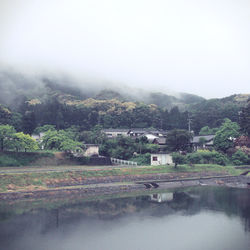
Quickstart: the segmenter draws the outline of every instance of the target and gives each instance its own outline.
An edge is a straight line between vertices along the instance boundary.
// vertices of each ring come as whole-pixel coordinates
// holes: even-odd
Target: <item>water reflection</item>
[[[150,196],[150,200],[153,201],[160,203],[163,203],[168,201],[172,201],[173,199],[174,193],[170,192],[172,193],[165,193],[151,194]]]
[[[206,188],[202,187],[155,194],[148,194],[131,197],[107,199],[102,199],[95,201],[90,201],[74,199],[68,201],[60,200],[48,200],[19,203],[0,204],[0,233],[1,249],[16,249],[20,250],[39,249],[68,249],[122,249],[190,249],[194,250],[202,249],[207,250],[211,249],[244,250],[249,249],[250,243],[250,190],[219,188]]]

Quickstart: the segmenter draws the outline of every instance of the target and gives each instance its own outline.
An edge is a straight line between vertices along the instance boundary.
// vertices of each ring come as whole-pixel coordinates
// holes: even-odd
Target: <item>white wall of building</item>
[[[173,164],[172,156],[169,154],[151,154],[151,165],[154,166],[162,165]]]

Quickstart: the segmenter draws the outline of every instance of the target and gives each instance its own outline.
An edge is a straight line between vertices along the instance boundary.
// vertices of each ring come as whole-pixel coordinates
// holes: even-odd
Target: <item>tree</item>
[[[178,153],[172,153],[172,157],[173,161],[175,164],[175,168],[177,168],[177,165],[180,164],[184,164],[185,162],[185,156]]]
[[[13,138],[16,131],[15,131],[14,127],[13,127],[9,125],[0,125],[0,148],[2,152],[8,145]]]
[[[38,150],[39,148],[37,143],[35,139],[33,139],[30,135],[26,134],[22,133],[24,132],[15,133],[15,134],[13,138],[13,145],[16,149],[16,151],[20,151],[24,150],[26,152],[27,150],[32,151]]]
[[[250,100],[248,100],[248,103],[246,107],[242,109],[242,111],[240,113],[240,120],[239,120],[241,131],[247,135],[250,135]]]
[[[50,130],[53,131],[57,130],[55,129],[55,125],[51,125],[48,124],[38,127],[34,130],[34,134],[37,134],[44,133]]]
[[[233,147],[234,145],[234,141],[240,134],[239,132],[240,128],[238,124],[236,122],[232,122],[232,121],[226,118],[224,121],[224,122],[216,133],[214,140],[214,145],[216,149],[221,151],[226,152],[228,149]]]
[[[219,128],[209,128],[209,126],[204,126],[206,127],[202,127],[199,133],[199,135],[211,135],[216,133],[218,129]]]
[[[178,129],[174,129],[167,134],[167,141],[166,139],[167,148],[171,151],[175,151],[186,150],[189,148],[191,136],[189,132],[186,130]]]
[[[64,140],[68,139],[67,135],[66,135],[65,131],[62,130],[58,131],[56,130],[52,131],[50,130],[44,133],[46,134],[43,136],[43,140],[42,142],[44,146],[45,149],[51,149],[49,150],[55,149],[59,149],[61,144]]]
[[[23,117],[23,130],[24,132],[29,134],[31,135],[36,127],[37,126],[36,121],[35,113],[32,111],[26,111]]]
[[[68,152],[71,151],[69,152],[73,151],[82,150],[81,147],[82,143],[81,143],[77,141],[75,141],[69,138],[68,138],[64,140],[60,143],[59,149],[62,151]]]
[[[65,151],[74,151],[78,149],[80,149],[81,143],[75,140],[74,139],[74,135],[71,133],[64,130],[58,130],[60,131],[54,130],[50,130],[46,132],[45,132],[42,143],[45,149],[48,149],[53,150],[53,149]]]

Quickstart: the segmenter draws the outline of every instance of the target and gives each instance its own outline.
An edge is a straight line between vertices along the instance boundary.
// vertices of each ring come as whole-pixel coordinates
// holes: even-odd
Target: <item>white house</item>
[[[171,155],[170,154],[162,153],[153,153],[155,154],[151,154],[151,165],[153,166],[162,165],[166,165],[173,164],[173,160]]]

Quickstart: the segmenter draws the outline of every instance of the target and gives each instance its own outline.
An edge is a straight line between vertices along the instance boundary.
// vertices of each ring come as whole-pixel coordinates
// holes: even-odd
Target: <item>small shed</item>
[[[166,153],[153,153],[155,154],[151,154],[151,165],[153,166],[162,165],[166,165],[173,164],[173,160],[171,155]]]

